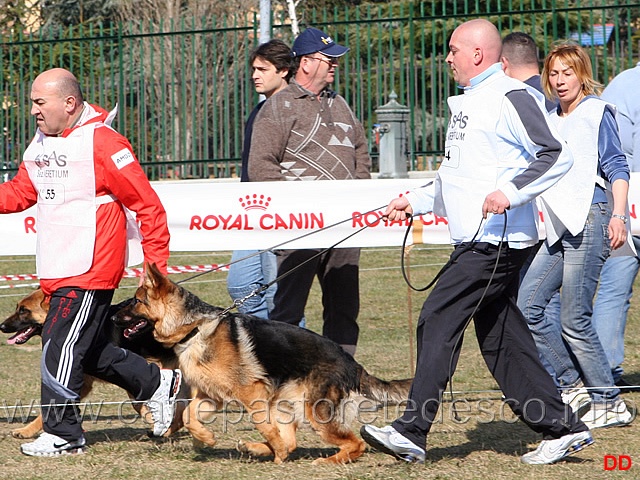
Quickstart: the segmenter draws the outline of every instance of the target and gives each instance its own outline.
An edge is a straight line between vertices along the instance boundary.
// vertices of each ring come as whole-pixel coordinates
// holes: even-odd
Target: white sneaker
[[[175,409],[175,401],[180,389],[182,379],[182,375],[180,370],[161,369],[161,380],[160,385],[151,398],[147,401],[146,406],[149,410],[152,416],[154,424],[153,429],[153,436],[159,437],[165,434],[168,430],[173,420]]]
[[[591,429],[618,426],[624,426],[629,424],[635,419],[635,415],[628,410],[624,401],[618,400],[615,404],[608,403],[604,405],[600,404],[592,404],[590,409],[581,417],[582,422],[586,424]]]
[[[585,431],[572,434],[568,434],[556,439],[542,441],[536,450],[523,455],[520,462],[527,464],[551,464],[577,452],[594,443],[593,437],[589,431]]]
[[[370,425],[363,425],[360,431],[362,438],[371,446],[383,452],[410,463],[424,463],[426,454],[425,450],[412,442],[398,432],[390,425],[380,428]]]
[[[84,449],[86,442],[83,436],[76,440],[70,442],[52,434],[44,432],[34,442],[25,443],[20,446],[22,453],[31,456],[43,456],[47,457],[71,454],[79,454],[84,453]]]
[[[586,413],[590,407],[591,403],[591,397],[584,386],[581,386],[573,388],[568,388],[561,391],[561,396],[563,403],[570,406],[573,412],[577,414],[580,417]]]

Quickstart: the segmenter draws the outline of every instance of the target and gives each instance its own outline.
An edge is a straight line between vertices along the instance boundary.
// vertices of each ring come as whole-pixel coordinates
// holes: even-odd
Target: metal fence
[[[0,163],[5,181],[15,172],[35,128],[30,112],[29,95],[30,83],[38,73],[52,67],[67,67],[79,77],[87,100],[109,109],[118,104],[120,111],[113,126],[130,140],[150,179],[230,177],[238,175],[245,117],[258,100],[250,82],[249,53],[257,44],[259,24],[255,14],[244,14],[231,18],[217,19],[183,18],[153,25],[140,22],[121,23],[107,30],[99,25],[83,26],[62,30],[0,36],[3,67],[0,88],[4,142],[0,146]],[[635,64],[638,58],[638,40],[635,35],[640,15],[640,4],[626,0],[608,1],[528,0],[436,0],[428,2],[398,2],[316,12],[306,23],[324,29],[338,42],[351,48],[340,64],[334,88],[345,97],[369,133],[376,122],[375,109],[387,102],[392,90],[398,95],[398,102],[410,108],[405,146],[411,170],[435,168],[442,150],[447,117],[446,97],[457,93],[445,63],[448,40],[455,26],[468,19],[482,17],[493,21],[504,36],[511,31],[524,31],[536,38],[542,57],[555,40],[572,38],[590,50],[596,77],[604,84],[620,71]],[[272,19],[272,36],[292,43],[291,29],[281,17]],[[370,150],[375,161],[377,153],[374,134],[370,134]]]

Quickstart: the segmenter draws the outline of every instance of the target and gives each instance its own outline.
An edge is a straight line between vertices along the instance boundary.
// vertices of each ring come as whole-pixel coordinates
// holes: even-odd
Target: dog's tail
[[[370,375],[363,367],[360,378],[360,394],[365,397],[384,404],[399,404],[406,401],[409,395],[409,391],[413,380],[412,378],[397,380],[386,381]]]

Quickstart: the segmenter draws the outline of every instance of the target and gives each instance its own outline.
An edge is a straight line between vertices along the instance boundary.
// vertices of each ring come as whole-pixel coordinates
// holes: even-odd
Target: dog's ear
[[[156,265],[155,263],[146,263],[144,285],[148,288],[157,288],[168,280],[166,278],[162,273]]]
[[[40,288],[39,288],[33,292],[34,298],[35,299],[37,303],[44,311],[48,311],[50,304],[50,297],[45,295],[42,289]]]
[[[142,286],[146,288],[154,288],[158,283],[154,281],[156,277],[154,273],[157,269],[155,263],[145,263],[144,272],[144,277],[142,282]]]

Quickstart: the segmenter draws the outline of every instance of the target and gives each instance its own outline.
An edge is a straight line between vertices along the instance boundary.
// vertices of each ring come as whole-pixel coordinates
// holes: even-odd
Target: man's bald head
[[[56,92],[62,97],[73,96],[80,104],[84,101],[81,89],[77,78],[68,70],[61,68],[54,68],[41,73],[41,74],[36,77],[33,83],[34,86],[48,86],[51,90]]]
[[[31,99],[32,103],[31,114],[36,118],[36,122],[40,130],[47,135],[53,136],[60,135],[74,124],[80,116],[84,107],[83,97],[77,78],[70,72],[60,67],[45,71],[36,77],[31,87]]]
[[[490,65],[499,61],[500,55],[502,48],[502,43],[500,35],[496,27],[490,21],[483,19],[475,19],[464,23],[456,29],[474,48],[481,48],[486,58],[486,63]]]
[[[496,27],[490,22],[484,19],[475,19],[459,25],[453,32],[449,45],[450,51],[447,57],[447,61],[452,69],[454,79],[462,86],[468,86],[471,79],[499,61],[502,47],[501,37]]]

